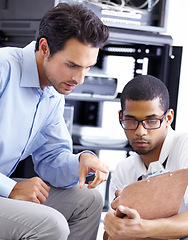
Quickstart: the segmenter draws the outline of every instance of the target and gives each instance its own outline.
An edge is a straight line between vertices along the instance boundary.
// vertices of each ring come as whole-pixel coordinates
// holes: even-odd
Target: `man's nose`
[[[85,75],[86,75],[88,71],[84,69],[80,70],[74,77],[74,78],[77,82],[79,84],[83,84],[84,82]]]
[[[142,136],[147,134],[147,129],[145,129],[142,122],[139,122],[138,128],[135,130],[135,134],[139,136]]]

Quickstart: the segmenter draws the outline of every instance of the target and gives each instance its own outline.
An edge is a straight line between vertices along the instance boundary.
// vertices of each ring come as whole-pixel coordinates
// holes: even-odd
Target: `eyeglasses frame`
[[[133,120],[137,121],[137,127],[133,129],[125,129],[122,124],[122,120],[123,121],[120,116],[123,115],[122,112],[122,110],[120,110],[119,113],[119,120],[121,127],[125,130],[136,130],[139,126],[140,122],[141,123],[143,127],[147,130],[152,130],[159,129],[161,127],[162,123],[164,120],[166,113],[167,115],[168,110],[166,110],[163,114],[161,118],[154,118],[152,119],[159,120],[160,120],[160,126],[156,128],[149,128],[149,129],[145,127],[144,123],[142,122],[148,119],[141,120],[137,120],[135,119]]]

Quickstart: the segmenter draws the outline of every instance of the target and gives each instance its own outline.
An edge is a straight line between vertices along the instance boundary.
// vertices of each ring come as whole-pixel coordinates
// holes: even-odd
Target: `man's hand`
[[[44,203],[48,197],[49,193],[50,187],[45,184],[39,177],[33,177],[33,178],[25,180],[21,182],[16,183],[16,184],[11,192],[9,196],[9,198],[26,201],[29,201],[37,203]]]
[[[126,216],[122,218],[117,217],[115,211],[111,211],[106,214],[104,221],[104,227],[106,231],[111,238],[119,239],[140,238],[144,238],[145,236],[145,230],[144,232],[143,222],[148,220],[143,220],[135,209],[131,209],[127,207],[121,205],[116,209],[119,211]]]
[[[109,173],[109,168],[105,163],[100,160],[95,156],[89,153],[83,153],[80,155],[79,162],[80,160],[79,169],[79,181],[80,187],[81,189],[84,185],[86,180],[86,176],[91,172],[95,172],[95,176],[94,180],[88,183],[88,188],[94,188],[102,182],[107,180]]]

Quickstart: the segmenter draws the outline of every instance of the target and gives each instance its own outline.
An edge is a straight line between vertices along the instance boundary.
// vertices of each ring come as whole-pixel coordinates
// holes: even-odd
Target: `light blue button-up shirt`
[[[64,96],[56,92],[53,87],[47,87],[42,90],[40,87],[36,61],[34,52],[35,42],[32,42],[24,48],[14,48],[10,47],[0,48],[0,196],[8,197],[16,182],[9,178],[11,174],[15,169],[18,163],[32,153],[35,170],[41,178],[56,187],[68,187],[78,183],[78,173],[79,163],[78,159],[79,155],[72,154],[72,141],[68,131],[63,117],[64,105]]]

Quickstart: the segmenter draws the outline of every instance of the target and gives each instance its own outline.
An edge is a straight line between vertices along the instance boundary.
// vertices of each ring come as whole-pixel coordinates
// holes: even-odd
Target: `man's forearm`
[[[149,237],[161,239],[175,239],[184,237],[188,236],[188,211],[185,211],[185,212],[175,215],[169,218],[165,218],[152,220],[146,220],[145,223],[145,227],[146,235]]]

